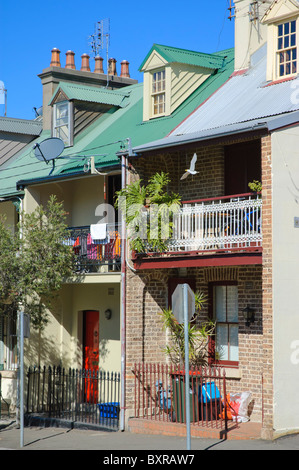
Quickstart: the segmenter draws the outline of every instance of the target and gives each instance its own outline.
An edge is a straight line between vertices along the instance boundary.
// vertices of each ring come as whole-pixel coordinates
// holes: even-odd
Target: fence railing
[[[100,240],[93,239],[91,233],[91,226],[71,227],[68,229],[69,235],[65,242],[66,245],[72,246],[76,257],[76,270],[79,272],[98,272],[101,267],[107,266],[107,271],[116,271],[120,270],[121,256],[121,228],[120,224],[107,224],[106,237]]]
[[[169,251],[176,251],[181,250],[192,251],[216,249],[225,249],[251,247],[260,247],[262,244],[262,235],[261,231],[262,217],[262,198],[258,195],[247,194],[239,196],[198,201],[185,202],[178,213],[174,215],[174,228],[172,240],[169,240]]]
[[[185,405],[186,401],[185,384],[185,371],[174,367],[173,365],[168,365],[148,363],[139,363],[134,366],[133,372],[135,379],[135,418],[139,418],[169,422],[186,423]],[[190,370],[188,387],[189,391],[190,411],[190,420],[193,424],[218,428],[227,430],[227,419],[226,412],[227,408],[226,397],[226,381],[225,372],[222,368],[197,367]]]
[[[74,421],[98,425],[102,425],[114,428],[118,428],[120,394],[120,374],[113,372],[71,369],[66,370],[62,367],[29,368],[27,375],[27,386],[26,409],[26,414],[38,414],[50,418],[59,418],[68,421]]]

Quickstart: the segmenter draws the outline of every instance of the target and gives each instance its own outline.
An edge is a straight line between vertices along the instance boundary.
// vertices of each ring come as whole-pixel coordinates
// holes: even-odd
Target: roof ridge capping
[[[223,64],[225,58],[221,52],[215,53],[208,53],[202,52],[186,49],[170,46],[163,45],[154,43],[150,50],[143,61],[138,70],[141,71],[152,53],[154,51],[158,52],[167,62],[172,63],[170,62],[184,63],[191,64],[213,69],[221,68]],[[195,60],[190,60],[191,55]],[[227,49],[228,52],[230,49]]]

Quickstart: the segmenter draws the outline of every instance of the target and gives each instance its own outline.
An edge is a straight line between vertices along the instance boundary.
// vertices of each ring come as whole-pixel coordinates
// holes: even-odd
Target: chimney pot
[[[83,54],[81,57],[82,61],[81,62],[81,71],[90,71],[89,58],[91,57],[87,54]]]
[[[116,65],[116,61],[117,63],[116,59],[112,58],[110,58],[108,62],[109,63],[108,68],[108,74],[110,75],[117,76]]]
[[[129,69],[129,62],[125,60],[124,59],[121,63],[121,75],[119,76],[123,77],[130,78]]]
[[[94,73],[99,73],[103,74],[104,73],[103,66],[103,58],[99,56],[96,56],[95,59],[95,66]]]
[[[53,48],[51,52],[51,59],[50,66],[61,67],[60,60],[60,50],[56,48]]]
[[[69,50],[66,53],[66,63],[65,68],[68,69],[73,69],[77,68],[75,66],[74,58],[75,54],[73,51]]]

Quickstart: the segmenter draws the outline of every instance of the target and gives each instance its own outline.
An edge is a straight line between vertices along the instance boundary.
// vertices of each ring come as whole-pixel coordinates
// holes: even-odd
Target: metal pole
[[[121,395],[120,418],[120,430],[123,431],[125,430],[125,409],[126,373],[126,231],[125,214],[122,213],[122,221],[121,219],[122,227],[121,254]],[[122,189],[124,189],[126,185],[126,165],[127,163],[126,158],[123,154],[122,159]]]
[[[185,349],[185,408],[186,420],[187,442],[187,450],[191,449],[190,425],[190,407],[189,386],[190,388],[189,381],[190,383],[189,374],[189,349],[188,326],[189,323],[188,318],[188,299],[187,284],[183,284],[184,312],[184,327]]]
[[[24,444],[24,313],[22,309],[20,312],[20,447],[22,448]]]

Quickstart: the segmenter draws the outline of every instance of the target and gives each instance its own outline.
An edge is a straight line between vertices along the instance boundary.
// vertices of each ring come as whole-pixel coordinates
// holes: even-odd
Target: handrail
[[[257,194],[260,195],[261,193],[262,192],[254,193],[250,192],[252,193],[247,193],[239,194],[224,196],[214,197],[212,198],[198,199],[186,201],[181,201],[181,205],[188,204],[205,202],[222,200],[240,198],[254,196]]]

